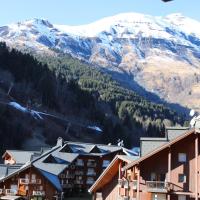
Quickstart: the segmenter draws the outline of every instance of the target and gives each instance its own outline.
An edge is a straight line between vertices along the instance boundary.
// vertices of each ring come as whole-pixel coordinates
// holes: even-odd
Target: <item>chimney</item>
[[[57,146],[61,146],[61,148],[64,144],[64,141],[62,137],[59,137],[57,140]]]

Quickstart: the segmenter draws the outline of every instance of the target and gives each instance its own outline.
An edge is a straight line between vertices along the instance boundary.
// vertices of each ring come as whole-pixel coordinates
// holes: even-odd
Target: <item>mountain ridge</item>
[[[54,25],[46,20],[37,19],[3,27],[0,27],[0,40],[8,42],[6,43],[14,48],[29,50],[35,53],[42,54],[46,53],[52,55],[59,56],[59,53],[69,54],[74,57],[106,70],[111,74],[119,73],[121,75],[118,81],[121,81],[128,75],[130,79],[130,85],[134,91],[135,88],[131,86],[134,81],[146,90],[155,94],[169,103],[176,103],[186,107],[193,108],[200,111],[200,88],[199,84],[200,76],[200,22],[176,13],[162,17],[155,17],[148,15],[129,13],[127,14],[120,14],[113,17],[108,17],[88,25],[76,26],[66,26]]]

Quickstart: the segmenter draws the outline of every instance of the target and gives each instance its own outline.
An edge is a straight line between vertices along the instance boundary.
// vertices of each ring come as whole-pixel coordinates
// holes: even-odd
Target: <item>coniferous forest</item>
[[[61,136],[66,139],[79,140],[83,140],[106,143],[111,143],[116,144],[118,139],[124,140],[125,146],[129,148],[139,144],[139,137],[144,136],[163,136],[164,132],[164,126],[169,125],[184,124],[184,118],[172,110],[162,105],[153,103],[146,100],[132,91],[121,86],[111,78],[111,76],[102,72],[96,68],[80,61],[69,56],[54,57],[46,56],[33,57],[32,55],[26,53],[22,53],[14,49],[9,49],[4,43],[0,43],[0,135],[3,146],[2,151],[9,148],[21,148],[26,139],[32,137],[35,132],[39,132],[45,139],[46,144],[54,144],[57,137]],[[17,102],[29,108],[45,112],[51,113],[62,118],[73,119],[74,125],[69,122],[65,124],[52,119],[46,118],[43,120],[38,121],[4,104],[12,101]],[[98,135],[98,140],[91,131],[83,127],[75,124],[87,125],[93,124],[101,128],[104,131]],[[66,128],[70,128],[69,129],[66,135]]]

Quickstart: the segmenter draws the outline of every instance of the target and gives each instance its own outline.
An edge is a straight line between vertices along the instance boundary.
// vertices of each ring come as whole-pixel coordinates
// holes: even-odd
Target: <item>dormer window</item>
[[[179,153],[178,156],[178,161],[182,163],[184,163],[188,160],[187,159],[186,153]]]

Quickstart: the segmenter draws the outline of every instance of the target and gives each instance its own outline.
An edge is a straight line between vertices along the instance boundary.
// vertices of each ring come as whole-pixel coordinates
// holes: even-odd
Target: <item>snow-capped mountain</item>
[[[78,26],[54,25],[46,20],[36,19],[0,27],[0,40],[5,42],[11,46],[39,53],[57,54],[57,52],[68,53],[73,56],[91,63],[112,72],[114,76],[134,88],[135,83],[147,90],[170,102],[176,103],[200,110],[200,87],[199,83],[200,79],[200,22],[189,18],[179,14],[173,14],[163,17],[157,17],[134,13],[118,14],[112,17],[108,17],[87,25]],[[121,76],[116,76],[116,71]]]

